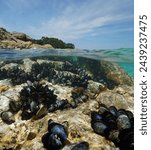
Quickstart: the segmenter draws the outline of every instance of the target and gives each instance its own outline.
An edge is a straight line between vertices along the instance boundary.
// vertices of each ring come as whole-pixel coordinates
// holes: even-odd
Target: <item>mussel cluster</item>
[[[21,115],[23,120],[25,120],[30,119],[33,115],[37,115],[36,114],[40,108],[40,107],[44,107],[50,112],[52,112],[58,109],[63,109],[67,107],[68,103],[68,101],[66,100],[57,100],[57,95],[54,94],[54,91],[49,89],[47,85],[44,86],[38,82],[33,82],[35,83],[31,83],[31,85],[26,86],[21,90],[20,95],[21,106],[22,110],[22,114]]]
[[[76,108],[78,105],[79,104],[87,101],[88,100],[88,96],[85,92],[85,88],[81,87],[77,87],[79,88],[74,88],[71,92],[72,96],[71,94],[72,99],[71,104],[70,104],[72,108]]]
[[[95,133],[96,133],[107,138],[107,139],[113,141],[116,146],[120,148],[120,150],[133,150],[134,148],[134,118],[133,113],[127,110],[121,109],[117,110],[116,107],[112,106],[109,107],[109,109],[106,105],[102,104],[101,104],[98,112],[93,111],[91,114],[91,125]]]
[[[30,76],[29,75],[25,73],[25,71],[21,69],[17,66],[14,66],[14,67],[8,70],[4,69],[1,69],[0,72],[0,80],[7,78],[11,79],[12,84],[15,85],[23,83],[27,81],[27,78],[30,79]]]
[[[27,81],[27,86],[24,86],[22,90],[20,92],[19,101],[17,101],[11,100],[9,104],[9,108],[8,110],[1,113],[1,117],[4,122],[8,124],[15,122],[14,118],[14,114],[21,110],[21,118],[22,120],[26,120],[30,119],[34,116],[35,119],[39,119],[43,117],[48,113],[55,112],[53,111],[59,110],[63,110],[69,108],[76,108],[80,102],[81,103],[85,102],[88,100],[88,96],[84,93],[85,89],[86,88],[81,87],[77,88],[73,88],[72,92],[71,93],[72,100],[70,103],[67,99],[63,99],[61,100],[57,99],[57,95],[55,95],[53,90],[49,89],[48,85],[44,85],[39,82],[36,81],[34,82]]]
[[[87,88],[89,78],[90,80],[91,78],[86,72],[86,70],[81,68],[77,65],[72,65],[71,63],[67,62],[61,63],[63,64],[58,64],[53,62],[49,63],[44,62],[40,64],[38,63],[34,63],[31,68],[31,70],[30,72],[26,72],[22,69],[21,69],[20,65],[22,65],[22,64],[15,66],[10,69],[5,69],[0,68],[0,80],[8,78],[9,79],[11,79],[12,84],[15,85],[21,84],[26,82],[28,80],[32,82],[36,81],[40,81],[42,79],[46,79],[50,82],[54,83],[55,84],[61,84],[70,86],[75,87],[82,87]]]
[[[28,85],[24,87],[23,88],[20,92],[20,99],[19,101],[15,101],[11,100],[9,104],[9,109],[6,111],[4,111],[0,114],[3,121],[8,124],[15,122],[14,114],[16,114],[20,109],[21,111],[21,119],[23,120],[27,120],[33,117],[34,115],[35,119],[38,119],[43,117],[49,112],[53,112],[57,110],[62,110],[70,107],[70,105],[66,99],[59,100],[57,99],[57,95],[55,95],[53,90],[49,89],[47,85],[43,85],[38,82],[30,83],[32,82],[27,82]]]
[[[89,146],[89,144],[88,143],[84,141],[78,143],[68,144],[71,143],[67,140],[68,136],[67,127],[66,127],[63,125],[59,123],[57,123],[50,119],[48,122],[48,132],[43,135],[42,138],[42,142],[44,147],[48,150],[58,150],[62,148],[64,149],[62,150],[88,150]]]

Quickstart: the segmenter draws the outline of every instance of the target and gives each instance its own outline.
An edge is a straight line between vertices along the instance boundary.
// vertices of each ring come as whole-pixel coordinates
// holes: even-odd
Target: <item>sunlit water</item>
[[[0,60],[15,60],[27,58],[31,58],[36,57],[36,58],[45,57],[53,58],[58,57],[62,57],[67,58],[65,57],[72,59],[72,61],[77,61],[78,58],[87,58],[95,60],[103,60],[118,63],[132,78],[134,75],[134,49],[132,48],[120,48],[122,49],[104,50],[106,49],[100,50],[85,50],[87,49],[82,50],[74,49],[75,50],[63,49],[65,50],[61,49],[39,49],[13,50],[6,49],[4,50],[0,49]]]

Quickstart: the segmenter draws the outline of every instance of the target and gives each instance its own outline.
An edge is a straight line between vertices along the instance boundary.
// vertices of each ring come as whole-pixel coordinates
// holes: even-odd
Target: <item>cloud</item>
[[[117,24],[121,22],[132,21],[133,19],[133,12],[128,8],[133,7],[133,2],[130,0],[121,0],[123,1],[115,0],[105,1],[105,2],[101,0],[87,0],[84,2],[77,2],[73,0],[66,0],[65,1],[51,1],[54,3],[54,6],[58,5],[59,10],[56,11],[60,12],[59,15],[51,17],[47,20],[41,22],[35,26],[26,26],[28,27],[23,30],[31,35],[35,37],[41,37],[41,35],[46,36],[52,36],[60,38],[66,40],[73,39],[77,39],[83,37],[87,35],[94,36],[102,33],[97,33],[99,27],[100,28],[106,26],[104,25],[113,24]],[[25,0],[22,0],[22,4],[23,2],[26,7],[25,3]],[[66,1],[66,6],[65,4],[64,2]],[[17,1],[19,0],[14,0]],[[121,30],[123,29],[118,29]]]

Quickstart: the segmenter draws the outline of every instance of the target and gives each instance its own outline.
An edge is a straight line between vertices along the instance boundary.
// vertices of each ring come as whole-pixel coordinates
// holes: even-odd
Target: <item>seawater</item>
[[[77,49],[25,49],[21,50],[7,49],[0,49],[0,60],[10,60],[8,61],[14,60],[18,60],[26,58],[48,58],[52,58],[55,60],[63,58],[68,60],[69,59],[73,61],[74,62],[78,61],[79,58],[83,58],[82,60],[84,61],[84,57],[86,61],[88,59],[99,60],[103,60],[116,63],[120,65],[128,74],[129,76],[134,77],[134,49],[132,48],[121,48],[119,49],[107,49],[93,50],[81,49],[83,50]]]

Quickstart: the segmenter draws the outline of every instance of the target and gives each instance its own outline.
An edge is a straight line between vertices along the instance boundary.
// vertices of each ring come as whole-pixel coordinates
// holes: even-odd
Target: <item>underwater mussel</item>
[[[105,123],[98,121],[100,122],[95,122],[91,124],[93,125],[91,125],[95,133],[96,133],[103,136],[108,136],[109,134],[110,129],[109,128]]]
[[[19,111],[21,107],[21,106],[20,102],[15,101],[11,100],[9,103],[9,108],[12,113],[15,113]]]
[[[116,119],[117,123],[118,129],[121,130],[129,128],[131,128],[131,124],[130,120],[127,115],[120,115],[119,117],[118,115],[117,121]]]
[[[116,110],[118,109],[114,106],[110,106],[109,108],[105,105],[104,104],[100,104],[100,107],[98,112],[91,112],[91,127],[93,128],[94,132],[107,138],[107,139],[112,141],[118,147],[122,150],[128,150],[132,148],[133,150],[134,146],[134,118],[133,113],[127,110],[123,109]],[[123,145],[126,144],[127,142],[127,146],[124,147]]]
[[[88,99],[89,98],[87,94],[85,94],[85,88],[81,87],[75,87],[77,88],[73,88],[73,90],[71,92],[72,96],[71,94],[72,100],[72,102],[70,104],[72,108],[76,108],[80,102],[81,103],[86,102]]]
[[[99,106],[99,111],[97,111],[101,114],[105,113],[103,112],[108,112],[110,110],[105,106],[107,105],[101,104]]]
[[[92,113],[91,111],[91,122],[99,122],[103,120],[103,116],[97,112],[93,111]]]
[[[0,71],[2,75],[2,77],[6,78],[11,79],[12,84],[14,85],[24,83],[26,81],[27,77],[26,72],[25,74],[24,70],[20,69],[19,66],[14,66],[13,68],[6,70],[7,69],[3,69]]]
[[[42,79],[47,77],[52,78],[56,73],[54,69],[54,67],[55,67],[53,63],[46,63],[44,62],[40,64],[38,63],[33,64],[31,70],[31,74],[30,72],[31,76],[33,73],[36,78],[37,76],[37,79]]]
[[[110,105],[109,110],[112,114],[113,115],[116,117],[117,117],[118,113],[117,109],[115,108],[117,107],[111,106]]]
[[[40,108],[41,103],[42,105],[47,107],[48,110],[53,103],[55,106],[57,98],[57,97],[54,93],[54,91],[49,89],[47,85],[43,86],[43,85],[37,82],[34,82],[33,84],[29,86],[29,85],[24,87],[21,91],[20,94],[20,98],[22,109],[22,115],[21,115],[23,120],[25,119],[29,119],[34,115],[35,115]]]
[[[5,111],[1,112],[1,118],[5,123],[10,124],[14,123],[15,121],[15,119],[13,115],[10,111]]]
[[[62,110],[66,108],[69,108],[70,107],[70,103],[69,105],[68,100],[64,99],[66,100],[56,100],[56,102],[54,104],[50,105],[50,107],[48,109],[49,112],[52,112],[58,110]]]
[[[134,129],[132,128],[128,129],[125,129],[120,132],[119,136],[118,136],[120,141],[119,144],[119,148],[122,150],[134,150]]]
[[[66,139],[67,141],[67,136],[68,136],[67,132],[64,126],[58,123],[57,123],[50,119],[48,122],[48,132],[42,136],[42,142],[45,148],[49,150],[58,150],[64,146]]]
[[[48,61],[40,63],[36,62],[35,61],[32,65],[30,71],[26,72],[22,68],[19,63],[19,65],[12,67],[13,68],[7,70],[2,68],[0,68],[0,79],[8,78],[11,79],[12,84],[15,85],[24,83],[28,80],[32,82],[36,81],[40,81],[41,79],[45,79],[54,84],[61,84],[74,87],[82,87],[87,88],[88,84],[88,80],[92,79],[91,78],[91,76],[87,74],[86,70],[75,64],[74,65],[69,62],[65,62],[60,64],[57,62],[58,63],[52,62],[46,62]]]
[[[89,144],[87,142],[83,141],[83,142],[78,143],[70,150],[88,150],[89,148]]]

